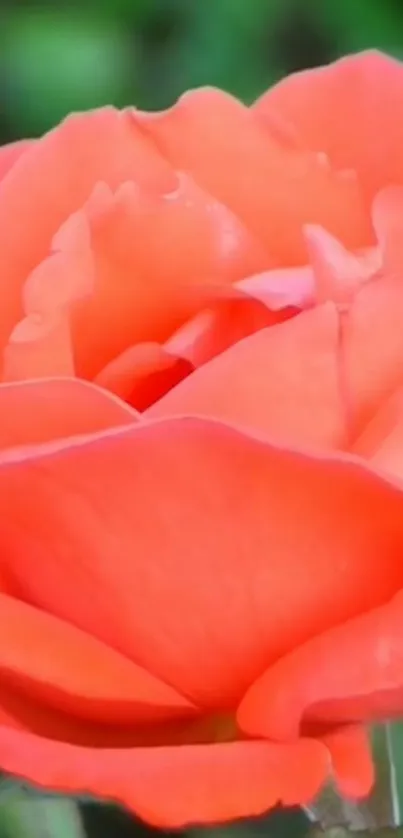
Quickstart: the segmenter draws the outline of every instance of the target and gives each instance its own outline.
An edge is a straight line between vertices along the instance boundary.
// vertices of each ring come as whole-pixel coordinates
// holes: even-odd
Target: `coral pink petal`
[[[272,311],[277,312],[290,307],[303,310],[313,304],[315,299],[315,281],[312,267],[308,265],[294,268],[286,268],[271,270],[245,278],[235,283],[235,287],[254,299],[262,302]]]
[[[87,793],[125,805],[143,819],[159,827],[172,828],[198,823],[214,823],[261,814],[281,801],[287,806],[310,802],[326,778],[328,771],[328,758],[325,746],[313,740],[301,740],[290,745],[281,745],[262,742],[237,742],[221,744],[127,749],[90,749],[43,739],[31,734],[0,727],[0,763],[7,772],[30,780],[45,788],[65,792]]]
[[[218,282],[226,285],[266,265],[265,253],[236,217],[225,207],[197,186],[188,175],[179,174],[173,192],[152,192],[134,183],[126,183],[102,206],[93,203],[85,209],[91,233],[91,244],[94,267],[94,290],[73,313],[72,324],[74,348],[78,374],[91,377],[136,342],[163,341],[188,317],[194,314],[199,305],[195,290]]]
[[[356,294],[343,321],[342,338],[342,354],[343,376],[346,390],[349,395],[350,408],[354,433],[358,436],[383,403],[403,381],[403,331],[401,327],[403,315],[403,283],[400,276],[391,274],[368,283]]]
[[[71,623],[118,650],[205,708],[232,707],[269,663],[313,635],[387,600],[403,583],[403,571],[399,558],[403,549],[403,495],[400,488],[371,472],[363,463],[346,458],[315,457],[275,448],[216,422],[193,418],[142,423],[69,441],[4,452],[0,468],[0,574],[5,591]]]
[[[20,445],[27,446],[94,432],[131,424],[137,421],[138,414],[118,399],[91,384],[74,379],[65,378],[23,382],[16,384],[7,384],[0,386],[0,450]]]
[[[8,280],[3,283],[0,310],[0,345],[4,345],[13,326],[21,314],[21,290],[26,277],[48,254],[52,237],[67,217],[80,208],[87,199],[95,183],[102,179],[112,189],[116,189],[123,181],[136,180],[142,187],[168,191],[175,187],[175,178],[170,166],[158,153],[155,147],[136,127],[128,111],[117,112],[114,108],[103,108],[89,113],[72,115],[56,128],[25,151],[0,184],[0,275]]]
[[[383,189],[377,194],[373,203],[372,217],[382,255],[382,263],[384,271],[399,276],[403,283],[403,222],[402,218],[403,208],[403,186],[390,186]]]
[[[155,343],[140,343],[130,348],[108,364],[98,375],[95,379],[95,383],[109,390],[139,410],[143,410],[147,408],[193,371],[193,364],[185,358],[166,350],[162,345]]]
[[[150,417],[178,414],[198,414],[226,420],[260,432],[281,442],[299,445],[312,444],[326,448],[340,448],[345,444],[347,436],[344,405],[340,391],[338,351],[339,329],[337,311],[329,304],[301,314],[279,325],[264,329],[240,342],[205,365],[171,391],[148,411]]]
[[[346,385],[350,393],[351,406],[355,414],[357,435],[367,440],[382,433],[382,424],[387,423],[389,441],[387,445],[391,454],[391,446],[398,442],[400,419],[395,414],[399,399],[395,399],[392,393],[401,386],[403,378],[403,341],[401,325],[403,314],[403,258],[402,235],[403,189],[399,187],[390,187],[381,191],[374,201],[373,218],[382,255],[382,274],[374,281],[367,284],[356,296],[344,321],[343,338],[343,349]],[[396,459],[396,472],[401,469]],[[388,466],[394,466],[389,456]],[[391,434],[392,425],[397,425]],[[370,430],[365,429],[369,421]],[[364,450],[369,444],[365,441]]]
[[[0,678],[2,682],[51,707],[88,720],[121,725],[147,720],[162,719],[196,712],[196,708],[169,686],[98,640],[59,619],[9,596],[0,593]]]
[[[197,182],[233,210],[248,227],[266,246],[276,265],[297,265],[306,261],[306,250],[301,226],[306,223],[320,223],[348,245],[361,246],[371,239],[371,232],[354,176],[334,174],[321,156],[299,151],[284,143],[270,131],[255,113],[230,96],[212,88],[204,88],[186,94],[169,110],[152,114],[133,112],[133,119],[155,143],[159,151],[168,158],[174,167],[191,171]]]
[[[8,173],[21,156],[32,146],[33,142],[32,140],[20,140],[0,147],[0,180],[8,174]]]
[[[399,388],[392,396],[383,403],[374,417],[365,428],[363,432],[354,443],[352,450],[360,456],[364,457],[380,468],[403,479],[403,389]]]
[[[333,301],[341,306],[347,306],[357,290],[375,273],[381,262],[381,257],[375,250],[370,256],[367,252],[361,257],[351,253],[339,242],[324,229],[316,225],[306,225],[304,230],[307,242],[310,259],[315,278],[316,292],[316,298],[318,302]]]
[[[313,272],[310,266],[300,268],[272,270],[253,275],[234,283],[230,286],[220,285],[197,289],[203,309],[180,327],[165,343],[165,348],[171,352],[189,360],[195,366],[199,366],[216,356],[243,338],[265,327],[271,326],[291,318],[301,309],[313,304],[315,290]]]
[[[203,310],[171,336],[165,344],[165,348],[188,361],[195,367],[200,366],[218,355],[243,338],[263,328],[285,320],[295,312],[290,309],[284,309],[278,312],[272,311],[252,296],[242,292],[240,296],[229,295],[216,302],[215,306],[208,309]]]
[[[346,723],[379,721],[401,716],[403,705],[403,668],[401,652],[401,639],[403,628],[403,594],[399,593],[393,600],[382,606],[319,635],[281,659],[264,673],[250,688],[240,705],[238,719],[242,729],[254,736],[263,736],[276,740],[297,736],[302,722]]]
[[[32,379],[67,376],[72,378],[75,373],[75,368],[69,320],[65,313],[60,312],[52,316],[43,316],[31,313],[17,324],[12,333],[3,353],[2,382],[23,382],[28,379]]]
[[[385,183],[401,182],[403,170],[403,119],[400,104],[403,94],[403,67],[401,63],[382,53],[373,50],[344,58],[328,66],[291,75],[272,88],[258,100],[254,107],[255,112],[270,125],[273,118],[282,120],[294,131],[298,141],[304,148],[326,153],[337,169],[352,168],[356,170],[367,195],[371,198]]]
[[[359,799],[368,795],[372,789],[375,779],[375,770],[373,762],[368,730],[364,727],[356,725],[347,725],[334,729],[325,735],[321,737],[321,741],[328,747],[331,755],[333,776],[340,794],[347,799]]]

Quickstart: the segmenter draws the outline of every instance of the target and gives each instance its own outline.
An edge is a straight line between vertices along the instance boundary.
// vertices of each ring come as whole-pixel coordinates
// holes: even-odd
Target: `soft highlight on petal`
[[[391,396],[403,379],[403,331],[401,327],[403,312],[403,283],[400,277],[392,274],[365,284],[355,296],[344,318],[341,341],[343,377],[345,388],[349,398],[352,430],[353,435],[358,436],[385,400]]]
[[[32,140],[18,140],[20,141],[13,142],[0,147],[0,180],[8,174],[8,173],[21,156],[29,149],[33,142]]]

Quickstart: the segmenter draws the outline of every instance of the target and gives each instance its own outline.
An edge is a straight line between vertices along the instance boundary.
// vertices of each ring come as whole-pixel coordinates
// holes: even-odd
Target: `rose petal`
[[[248,227],[266,246],[276,265],[297,265],[306,261],[306,250],[302,234],[302,225],[309,222],[321,224],[348,245],[358,246],[368,243],[372,236],[354,176],[341,176],[333,173],[320,156],[299,151],[280,141],[253,112],[232,97],[212,88],[203,88],[183,95],[172,109],[152,114],[133,112],[133,119],[155,143],[157,148],[177,168],[191,171],[197,182],[233,210]]]
[[[403,312],[403,288],[402,273],[403,267],[402,232],[403,190],[399,187],[391,187],[381,191],[374,202],[373,219],[382,256],[383,269],[378,279],[369,283],[356,295],[344,320],[342,338],[345,383],[350,395],[350,407],[356,423],[356,435],[362,434],[365,424],[369,422],[401,383],[403,376],[403,345],[401,323]]]
[[[304,230],[316,285],[316,298],[319,303],[331,300],[341,306],[347,306],[354,295],[364,283],[374,274],[381,264],[381,258],[374,247],[371,259],[368,253],[364,254],[362,258],[358,255],[354,255],[344,248],[339,241],[318,225],[306,225]]]
[[[300,309],[307,308],[315,302],[315,282],[312,267],[307,265],[295,268],[285,268],[269,271],[242,279],[236,283],[235,287],[251,297],[264,303],[270,310],[278,312],[289,307]]]
[[[67,623],[4,594],[0,595],[0,680],[24,690],[28,697],[34,697],[52,707],[90,720],[121,725],[141,721],[195,713],[196,709],[182,696],[148,672],[99,641]]]
[[[403,68],[401,62],[374,50],[346,57],[327,66],[291,75],[272,88],[258,100],[254,107],[255,111],[270,124],[273,117],[282,120],[294,130],[299,142],[304,148],[328,154],[332,163],[339,168],[355,168],[368,196],[372,197],[376,191],[387,183],[401,181],[403,169],[403,120],[399,104],[403,95]],[[328,108],[331,101],[331,114]]]
[[[356,294],[348,311],[345,315],[341,335],[341,362],[345,391],[348,395],[352,431],[357,437],[382,404],[400,384],[403,379],[403,331],[401,327],[403,312],[403,283],[399,276],[390,275],[368,283]]]
[[[165,344],[166,349],[187,360],[195,367],[200,366],[223,352],[228,348],[245,337],[263,328],[286,319],[291,316],[291,310],[287,309],[279,312],[271,312],[265,305],[243,293],[240,297],[229,296],[216,302],[214,307],[203,310],[171,336]]]
[[[119,112],[112,108],[104,108],[93,112],[71,115],[62,124],[35,143],[22,155],[6,177],[0,183],[0,276],[7,278],[2,284],[2,295],[0,309],[0,345],[4,344],[14,324],[21,315],[21,288],[28,274],[47,256],[52,236],[69,215],[79,209],[87,199],[95,183],[102,179],[114,190],[124,181],[132,179],[149,189],[169,190],[175,187],[175,178],[171,169],[141,131],[137,130],[128,111]]]
[[[311,801],[328,773],[328,755],[323,745],[312,740],[301,740],[291,745],[279,745],[263,742],[239,742],[209,745],[112,750],[90,749],[54,742],[0,726],[0,763],[6,771],[32,780],[42,786],[64,792],[84,792],[118,802],[128,807],[143,819],[160,827],[177,827],[198,823],[213,823],[261,814],[281,800],[287,806]]]
[[[96,383],[114,393],[139,410],[144,410],[160,398],[186,376],[192,372],[194,366],[186,358],[173,354],[158,343],[140,343],[128,349],[105,367],[95,378]]]
[[[69,320],[64,311],[45,318],[41,315],[31,314],[21,320],[13,330],[3,354],[2,382],[23,382],[29,379],[33,379],[63,376],[69,377],[75,375],[75,368]],[[58,275],[56,270],[53,278],[57,281]]]
[[[238,220],[225,208],[195,185],[188,176],[180,175],[175,192],[160,193],[143,190],[135,183],[124,183],[114,195],[105,184],[97,184],[83,208],[69,217],[52,241],[53,253],[32,272],[24,286],[24,303],[29,325],[40,314],[45,323],[60,319],[60,313],[68,317],[71,324],[75,369],[78,375],[91,378],[135,342],[162,340],[199,307],[193,288],[215,282],[228,283],[264,264],[264,254]],[[32,365],[34,345],[27,345],[25,364],[12,364],[14,377],[26,377],[26,364]],[[65,369],[56,367],[59,355],[45,350],[46,374],[51,363],[51,374],[62,374]],[[21,331],[21,324],[12,336],[6,359],[10,368],[10,354]]]
[[[268,663],[314,634],[386,600],[402,585],[403,571],[399,559],[403,546],[402,491],[354,460],[311,457],[272,447],[224,426],[201,419],[181,419],[134,426],[67,442],[5,453],[0,470],[1,549],[1,576],[8,592],[62,618],[104,641],[205,707],[232,707]]]
[[[272,438],[295,445],[313,444],[324,447],[343,448],[347,438],[345,411],[339,382],[339,327],[337,311],[329,304],[304,313],[282,324],[263,330],[240,342],[199,369],[149,409],[148,417],[190,413],[224,419],[252,430],[261,431]]]
[[[365,428],[363,432],[354,443],[352,451],[369,460],[379,468],[384,470],[390,474],[403,477],[403,391],[400,387],[380,408],[372,420]]]
[[[243,730],[254,736],[263,736],[276,740],[281,740],[296,736],[303,721],[335,723],[383,720],[401,716],[403,705],[403,667],[401,651],[401,638],[403,630],[403,594],[399,593],[390,603],[331,629],[315,637],[280,660],[270,668],[250,687],[239,708],[238,721]]]
[[[8,173],[21,156],[23,154],[30,148],[33,143],[33,140],[18,140],[20,141],[13,142],[0,147],[0,180]]]
[[[89,377],[135,342],[165,340],[180,323],[197,310],[198,303],[192,292],[193,287],[219,281],[227,284],[264,264],[264,253],[232,213],[196,186],[188,176],[180,175],[176,189],[172,193],[154,194],[140,189],[134,184],[125,184],[112,199],[108,212],[91,220],[92,242],[96,270],[95,293],[77,312],[73,322],[74,344],[79,373]]]
[[[375,779],[375,770],[372,757],[371,745],[369,739],[369,732],[365,727],[349,725],[333,730],[321,737],[321,741],[327,746],[331,755],[333,775],[340,795],[348,799],[358,799],[367,796],[372,789]]]
[[[403,223],[402,219],[403,205],[403,187],[397,186],[390,186],[381,190],[376,196],[373,203],[372,214],[373,221],[382,254],[382,261],[385,272],[391,273],[399,276],[402,282],[403,264],[403,245],[402,241]]]
[[[76,379],[48,379],[0,386],[0,448],[22,445],[31,445],[131,424],[137,421],[139,415],[124,403],[95,386]]]

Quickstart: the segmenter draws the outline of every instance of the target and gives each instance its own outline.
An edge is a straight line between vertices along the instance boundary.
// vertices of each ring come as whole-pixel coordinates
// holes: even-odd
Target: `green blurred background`
[[[67,112],[112,103],[120,107],[130,103],[149,110],[169,106],[186,88],[207,84],[219,85],[248,102],[286,73],[332,60],[345,53],[375,46],[403,58],[403,0],[84,0],[80,3],[62,2],[23,3],[19,0],[0,0],[0,144],[25,136],[38,136],[59,121]],[[6,780],[0,784],[0,838],[117,838],[158,835],[112,807],[82,803],[80,810],[72,803],[39,796]],[[308,824],[301,813],[288,813],[230,827],[230,838],[270,835],[274,838],[303,835]],[[229,838],[229,829],[211,830],[210,838]]]
[[[0,0],[0,138],[3,142],[26,135],[37,135],[52,126],[69,111],[93,107],[109,101],[119,106],[131,103],[150,110],[167,106],[186,88],[206,84],[218,85],[250,101],[271,83],[290,71],[328,61],[344,53],[372,46],[383,48],[398,56],[403,53],[403,0],[84,0],[80,3],[60,0],[27,4],[19,0]]]

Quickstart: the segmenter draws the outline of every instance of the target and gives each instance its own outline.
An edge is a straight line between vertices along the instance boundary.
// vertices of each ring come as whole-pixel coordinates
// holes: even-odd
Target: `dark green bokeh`
[[[85,0],[81,3],[60,2],[24,3],[19,0],[2,0],[0,11],[0,143],[24,136],[37,136],[57,123],[66,113],[110,103],[153,109],[169,106],[186,88],[208,84],[219,85],[248,102],[287,72],[329,61],[348,52],[375,46],[403,58],[403,0]],[[55,813],[56,800],[41,798],[44,809],[40,816],[36,797],[31,809],[25,793],[2,794],[0,785],[0,838],[79,838],[74,833],[74,818],[67,810]],[[93,838],[152,838],[159,833],[144,826],[114,807],[86,804],[81,806],[82,831]],[[210,831],[210,838],[260,838],[263,834],[277,838],[304,836],[308,824],[301,813],[287,812],[256,821]],[[43,831],[43,817],[47,818],[47,837]],[[190,838],[196,838],[196,831],[189,831]]]
[[[122,105],[131,103],[143,108],[153,109],[169,106],[186,88],[206,84],[218,85],[250,101],[271,83],[292,70],[325,62],[347,52],[375,45],[397,55],[403,54],[403,5],[400,0],[266,0],[87,0],[83,3],[59,2],[26,3],[3,0],[0,9],[0,137],[3,142],[23,135],[38,135],[56,123],[69,111],[94,107],[106,102]]]

